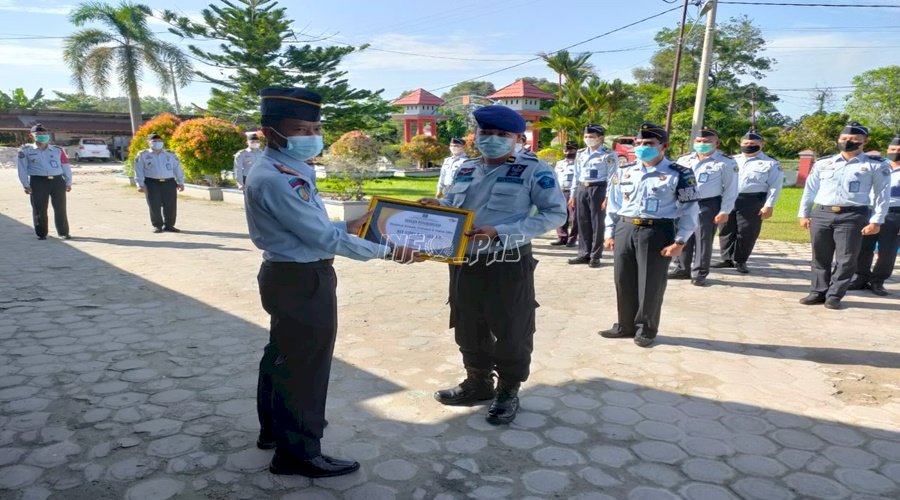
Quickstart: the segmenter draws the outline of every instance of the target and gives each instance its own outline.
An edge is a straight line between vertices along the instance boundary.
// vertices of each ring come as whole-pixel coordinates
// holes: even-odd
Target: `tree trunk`
[[[138,90],[135,86],[129,89],[129,97],[128,95],[130,117],[132,129],[132,133],[136,134],[137,130],[141,127],[142,123],[141,104]]]

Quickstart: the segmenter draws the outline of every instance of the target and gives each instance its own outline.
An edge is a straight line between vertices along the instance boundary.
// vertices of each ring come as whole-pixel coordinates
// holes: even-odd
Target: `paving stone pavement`
[[[0,499],[330,499],[574,498],[579,499],[900,498],[900,345],[898,281],[888,283],[895,295],[886,299],[853,292],[842,312],[797,304],[807,287],[808,250],[805,245],[762,241],[746,277],[729,271],[712,274],[712,286],[701,290],[679,281],[669,284],[659,344],[648,350],[595,335],[615,320],[611,265],[594,270],[564,264],[571,251],[549,247],[549,237],[536,241],[539,310],[532,378],[524,385],[521,414],[510,427],[492,427],[483,420],[484,408],[447,408],[435,403],[430,393],[460,380],[460,359],[446,322],[446,270],[436,263],[405,266],[338,259],[340,328],[328,408],[325,452],[362,461],[362,471],[349,476],[320,480],[273,476],[265,470],[272,453],[257,450],[254,394],[258,359],[266,339],[267,318],[259,305],[255,278],[261,255],[249,243],[241,207],[182,199],[178,210],[182,234],[151,234],[143,197],[98,173],[79,171],[69,201],[73,241],[36,241],[30,226],[30,209],[10,170],[0,170],[0,389]]]

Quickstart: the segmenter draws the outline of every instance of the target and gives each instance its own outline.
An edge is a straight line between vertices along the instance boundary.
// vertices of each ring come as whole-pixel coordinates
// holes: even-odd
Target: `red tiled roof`
[[[519,80],[511,84],[486,97],[490,99],[515,98],[531,98],[547,100],[551,100],[555,98],[552,94],[547,93],[534,85],[524,80]]]
[[[392,104],[401,106],[408,105],[433,105],[440,106],[444,104],[444,100],[436,96],[421,88],[420,88],[413,91],[407,95],[392,102]]]

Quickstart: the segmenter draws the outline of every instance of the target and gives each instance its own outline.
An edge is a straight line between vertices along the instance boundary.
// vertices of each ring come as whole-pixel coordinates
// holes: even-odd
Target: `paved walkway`
[[[572,252],[548,246],[549,238],[537,241],[538,328],[532,377],[523,389],[522,411],[513,426],[496,428],[483,422],[483,408],[446,408],[431,399],[432,391],[459,381],[460,359],[446,324],[446,270],[435,262],[412,266],[338,260],[340,329],[329,401],[325,451],[362,461],[360,473],[327,480],[276,477],[265,471],[271,453],[254,449],[257,425],[253,401],[258,359],[266,338],[267,319],[259,306],[255,278],[261,255],[249,243],[241,207],[187,200],[180,201],[178,225],[185,233],[152,235],[142,197],[98,173],[79,171],[69,200],[73,242],[35,240],[27,201],[9,169],[0,171],[0,435],[0,499],[187,499],[577,498],[581,499],[750,498],[900,498],[900,288],[894,279],[891,299],[851,293],[842,312],[798,305],[797,299],[806,293],[808,252],[803,245],[762,241],[748,277],[729,272],[713,274],[713,287],[699,290],[683,282],[672,283],[667,294],[661,342],[650,350],[600,338],[594,333],[615,320],[611,266],[593,270],[564,264]]]

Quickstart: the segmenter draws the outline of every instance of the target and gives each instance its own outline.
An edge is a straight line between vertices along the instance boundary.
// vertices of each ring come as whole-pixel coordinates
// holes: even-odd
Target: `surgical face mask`
[[[459,155],[463,152],[463,148],[460,146],[450,146],[450,150],[451,154],[455,155]]]
[[[761,146],[757,145],[750,145],[746,146],[741,146],[740,149],[742,153],[747,154],[753,154],[758,152],[761,150]]]
[[[591,148],[596,148],[603,143],[601,140],[597,138],[590,138],[586,137],[585,136],[584,141],[587,146]]]
[[[524,149],[524,145],[520,143],[517,143],[515,146],[515,152],[518,153],[522,152]]]
[[[566,159],[570,160],[574,160],[576,157],[576,153],[567,153],[565,156]]]
[[[492,159],[503,157],[509,154],[513,149],[514,139],[495,135],[482,135],[477,137],[476,141],[476,145],[485,158]]]
[[[900,152],[894,152],[892,153],[887,153],[886,156],[887,159],[893,162],[900,162]]]
[[[249,147],[254,150],[255,150],[260,148],[260,142],[256,141],[252,141],[249,143]]]
[[[845,141],[840,141],[836,143],[840,151],[845,152],[852,152],[860,148],[863,144],[860,142],[850,140]]]
[[[648,162],[654,160],[659,154],[659,148],[652,146],[646,146],[642,145],[634,148],[635,155],[638,160],[644,162]]]
[[[151,149],[155,150],[157,151],[162,149],[164,144],[163,145],[163,141],[151,141],[150,144]]]
[[[319,155],[324,148],[322,135],[314,135],[294,136],[286,137],[273,128],[272,130],[286,141],[286,147],[281,149],[281,152],[291,157],[300,161],[306,161]]]
[[[714,145],[710,143],[694,143],[693,148],[697,153],[702,154],[707,154],[711,153],[714,149]]]
[[[34,136],[34,139],[36,143],[48,143],[50,140],[50,135],[48,134],[38,134]]]

